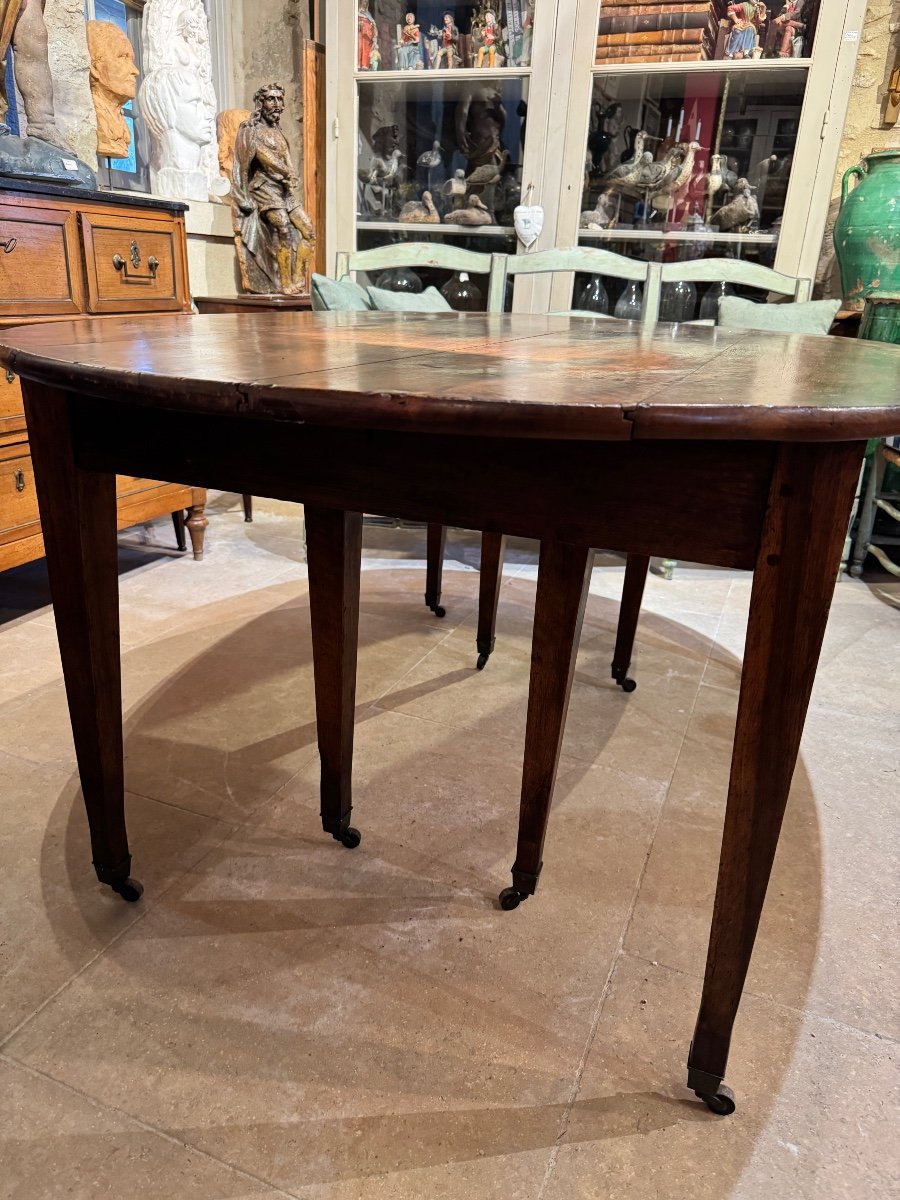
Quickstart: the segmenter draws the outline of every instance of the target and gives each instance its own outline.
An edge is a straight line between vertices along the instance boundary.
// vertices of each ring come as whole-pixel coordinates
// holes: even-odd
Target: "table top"
[[[249,313],[245,314],[99,319],[0,331],[0,360],[23,377],[123,402],[199,412],[333,426],[486,436],[609,440],[650,439],[853,440],[900,432],[900,355],[895,347],[840,339],[669,325],[642,332],[635,323],[581,318],[443,313]]]

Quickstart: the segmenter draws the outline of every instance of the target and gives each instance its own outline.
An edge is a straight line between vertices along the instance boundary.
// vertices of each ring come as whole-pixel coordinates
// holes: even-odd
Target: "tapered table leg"
[[[615,648],[611,671],[612,677],[625,692],[632,692],[636,687],[636,683],[628,674],[650,561],[649,556],[629,554],[627,557]]]
[[[323,829],[351,849],[360,843],[360,833],[349,825],[352,802],[351,788],[357,657],[362,530],[362,514],[305,505],[305,512],[318,739],[321,768],[321,813]]]
[[[501,907],[510,909],[535,892],[541,868],[544,839],[560,753],[578,645],[593,562],[593,551],[588,547],[546,542],[541,544],[536,598],[517,853],[512,872],[513,886],[500,893]]]
[[[436,617],[443,618],[447,612],[440,604],[443,568],[447,530],[445,525],[430,523],[427,526],[427,549],[425,603]]]
[[[131,862],[124,813],[124,784],[116,526],[116,487],[114,474],[83,471],[76,463],[72,427],[77,418],[78,396],[23,380],[23,392],[57,632],[82,791],[89,824],[93,862],[99,880],[131,902],[142,894],[141,884],[130,878]]]
[[[478,652],[477,669],[482,671],[494,649],[496,622],[506,541],[505,535],[484,532],[482,536],[480,570],[478,623],[476,638],[476,643]]]
[[[718,879],[702,999],[689,1058],[688,1085],[717,1113],[733,1112],[734,1098],[723,1084],[731,1035],[750,959],[787,800],[841,556],[862,453],[861,444],[784,444],[780,449],[755,568]]]

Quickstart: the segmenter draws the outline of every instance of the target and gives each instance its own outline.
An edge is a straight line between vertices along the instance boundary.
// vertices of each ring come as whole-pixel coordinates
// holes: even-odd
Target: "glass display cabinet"
[[[527,253],[512,229],[514,207],[524,199],[543,208],[543,228],[533,250],[592,244],[632,257],[668,262],[701,257],[741,257],[809,278],[815,273],[865,7],[865,0],[782,0],[733,3],[726,0],[504,0],[464,5],[410,4],[394,0],[336,0],[329,8],[329,170],[336,215],[329,231],[328,260],[333,268],[335,252],[409,241],[437,240],[484,252]],[[517,278],[513,307],[523,311],[605,306],[569,275]]]

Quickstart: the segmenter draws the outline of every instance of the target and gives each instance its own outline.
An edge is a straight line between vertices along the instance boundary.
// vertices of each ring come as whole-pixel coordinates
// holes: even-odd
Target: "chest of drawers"
[[[159,201],[137,201],[119,195],[75,193],[61,188],[25,188],[5,182],[0,191],[0,327],[102,316],[114,321],[120,315],[191,311],[183,204]],[[13,373],[0,373],[0,571],[42,556],[43,548],[20,385]],[[203,557],[206,491],[186,485],[122,477],[118,481],[118,525],[122,528],[172,512],[180,532],[185,511],[195,557]]]

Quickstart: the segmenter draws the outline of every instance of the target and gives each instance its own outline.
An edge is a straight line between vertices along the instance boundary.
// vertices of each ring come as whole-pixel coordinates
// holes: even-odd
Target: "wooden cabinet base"
[[[0,234],[12,245],[0,259],[0,329],[11,325],[52,322],[98,314],[111,321],[129,313],[190,312],[183,204],[158,201],[137,201],[115,194],[93,195],[40,186],[5,186],[0,193]],[[11,371],[0,372],[0,571],[41,558],[44,553],[20,383]],[[206,490],[125,475],[117,477],[117,523],[119,530],[173,513],[180,514],[172,548],[188,531],[195,559],[202,559],[204,547]]]

